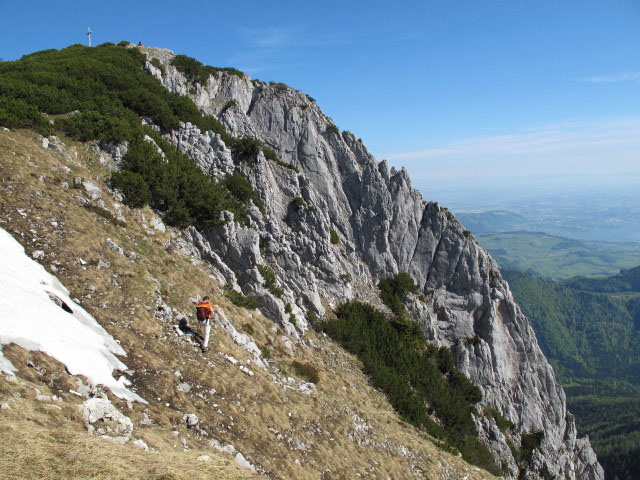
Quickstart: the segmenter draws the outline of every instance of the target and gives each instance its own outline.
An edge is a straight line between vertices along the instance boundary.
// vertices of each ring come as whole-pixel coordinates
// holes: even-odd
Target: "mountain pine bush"
[[[73,45],[59,51],[52,49],[26,55],[17,61],[0,63],[0,125],[15,128],[31,128],[45,135],[60,131],[80,141],[99,140],[116,143],[126,140],[131,143],[123,164],[123,171],[114,173],[112,178],[113,186],[121,190],[129,207],[140,207],[147,203],[161,212],[166,223],[182,228],[193,224],[202,229],[218,223],[221,210],[230,210],[241,223],[248,213],[245,203],[251,198],[260,209],[262,204],[247,180],[235,175],[217,183],[207,175],[187,156],[179,152],[156,132],[142,125],[139,117],[147,117],[164,132],[177,128],[180,122],[191,122],[203,131],[209,130],[220,135],[226,144],[233,145],[234,140],[214,117],[203,114],[189,98],[170,92],[155,78],[144,72],[146,57],[136,48],[124,48],[126,41],[118,46],[107,43],[95,48]],[[186,61],[181,57],[176,62],[198,79],[202,64]],[[164,159],[153,144],[144,140],[145,135],[151,136],[164,153]]]
[[[365,372],[369,375],[374,386],[384,391],[393,407],[405,420],[426,431],[431,435],[455,447],[462,455],[464,459],[496,474],[500,472],[486,446],[478,438],[471,414],[477,414],[475,404],[482,400],[482,392],[467,377],[455,368],[451,352],[446,348],[428,344],[419,326],[412,322],[390,322],[385,314],[368,304],[353,301],[341,305],[336,312],[336,317],[321,324],[320,328],[349,351],[357,355],[363,363]],[[440,423],[434,421],[430,415],[435,415]]]

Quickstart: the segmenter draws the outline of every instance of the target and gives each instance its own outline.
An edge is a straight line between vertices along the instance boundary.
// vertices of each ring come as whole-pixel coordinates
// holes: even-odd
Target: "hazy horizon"
[[[193,0],[188,9],[175,9],[175,4],[164,0],[132,2],[117,0],[108,3],[56,2],[56,7],[65,13],[52,22],[46,15],[33,15],[33,11],[48,11],[52,5],[41,0],[30,2],[4,2],[4,17],[11,19],[0,32],[0,56],[8,61],[42,49],[59,48],[87,41],[87,27],[91,27],[93,45],[125,39],[186,54],[212,66],[232,66],[262,80],[283,82],[315,98],[319,106],[340,129],[351,130],[380,159],[387,158],[392,165],[408,167],[414,182],[431,189],[470,177],[480,184],[499,188],[501,184],[516,182],[518,177],[592,175],[604,177],[614,173],[640,176],[640,63],[636,52],[640,37],[640,4],[636,0],[563,2],[544,0],[532,2],[498,0],[447,2],[341,2],[329,0],[319,4],[282,1],[277,8],[263,2],[219,3]]]

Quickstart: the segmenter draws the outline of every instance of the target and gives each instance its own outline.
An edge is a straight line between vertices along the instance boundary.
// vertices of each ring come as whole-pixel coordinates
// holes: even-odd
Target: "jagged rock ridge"
[[[418,284],[425,300],[413,298],[412,310],[432,342],[452,348],[460,369],[483,390],[484,404],[494,408],[514,423],[521,433],[544,430],[543,442],[519,478],[602,479],[604,475],[587,438],[578,439],[574,418],[567,410],[565,396],[539,346],[533,330],[515,302],[493,259],[479,246],[449,211],[425,199],[412,187],[407,171],[390,169],[385,161],[377,162],[361,141],[348,131],[336,133],[333,124],[307,95],[297,91],[223,73],[210,76],[207,85],[191,84],[170,63],[172,51],[144,47],[141,51],[163,63],[165,74],[148,62],[145,68],[170,90],[190,96],[202,110],[217,117],[232,135],[257,137],[277,152],[282,160],[296,166],[300,173],[269,161],[261,153],[255,163],[233,164],[228,146],[217,136],[188,124],[166,138],[194,158],[203,169],[216,176],[240,170],[250,181],[267,208],[264,215],[255,207],[245,227],[232,222],[206,232],[185,231],[183,248],[194,248],[220,271],[220,277],[247,293],[261,297],[265,311],[291,335],[300,335],[308,328],[306,309],[324,314],[324,307],[357,297],[376,301],[376,279],[407,271]],[[517,464],[495,421],[481,416],[476,421],[479,433],[500,462],[516,476]],[[256,264],[271,264],[285,290],[281,299],[269,292]],[[308,208],[292,206],[291,201],[301,196]],[[293,325],[284,306],[289,303],[297,320]],[[339,244],[331,243],[330,230],[337,232]]]

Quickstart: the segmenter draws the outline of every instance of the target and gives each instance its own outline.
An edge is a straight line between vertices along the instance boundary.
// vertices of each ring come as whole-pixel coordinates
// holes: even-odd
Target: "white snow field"
[[[71,300],[68,291],[56,277],[50,274],[39,264],[26,256],[24,248],[7,232],[0,227],[0,370],[11,374],[16,368],[2,354],[2,345],[14,343],[28,350],[44,352],[64,364],[71,375],[84,375],[95,385],[102,384],[120,398],[132,401],[147,402],[126,387],[126,379],[116,380],[112,374],[113,370],[127,370],[126,366],[115,355],[126,356],[126,352],[115,340],[88,312]],[[68,312],[52,300],[51,295],[67,305],[73,313]]]

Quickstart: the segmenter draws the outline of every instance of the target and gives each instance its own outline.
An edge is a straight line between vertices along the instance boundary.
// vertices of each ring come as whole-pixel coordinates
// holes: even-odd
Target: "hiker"
[[[201,345],[203,353],[207,351],[208,347],[210,331],[211,315],[215,312],[216,315],[218,315],[221,309],[216,305],[212,304],[209,296],[204,296],[202,300],[197,304],[196,311],[197,318],[200,322],[204,322],[205,333],[204,338]]]

